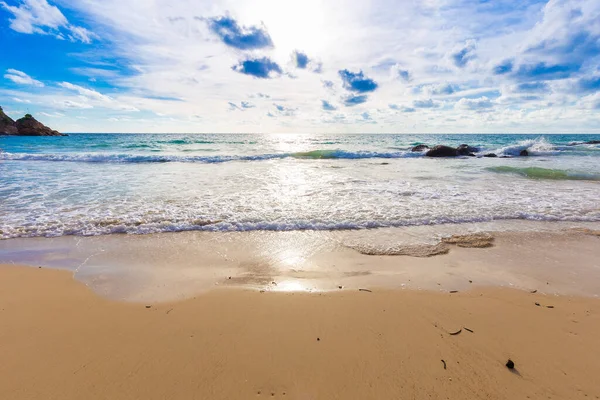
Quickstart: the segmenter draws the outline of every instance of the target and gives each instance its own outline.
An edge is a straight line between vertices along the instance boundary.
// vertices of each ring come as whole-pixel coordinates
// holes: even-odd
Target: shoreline
[[[182,300],[222,287],[230,287],[269,291],[300,292],[325,292],[360,288],[429,290],[435,292],[463,291],[473,287],[508,287],[554,294],[600,297],[599,225],[539,224],[530,226],[538,230],[514,232],[493,232],[445,229],[383,229],[368,231],[235,232],[231,233],[190,232],[144,235],[18,239],[0,241],[0,263],[38,266],[70,270],[76,280],[83,282],[98,294],[113,299],[140,303]]]
[[[534,294],[507,288],[477,288],[453,294],[410,290],[343,291],[331,293],[264,293],[246,290],[215,290],[183,301],[152,304],[125,303],[102,298],[74,280],[68,271],[9,266],[0,269],[0,311],[3,323],[0,333],[0,353],[0,397],[16,400],[33,398],[58,399],[222,399],[275,398],[300,399],[437,398],[507,399],[512,398],[600,398],[600,385],[595,378],[600,372],[600,361],[592,350],[600,333],[600,299]],[[516,365],[512,372],[504,365],[510,358]]]

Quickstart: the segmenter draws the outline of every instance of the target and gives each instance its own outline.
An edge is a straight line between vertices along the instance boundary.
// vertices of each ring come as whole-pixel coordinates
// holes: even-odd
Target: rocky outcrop
[[[454,157],[458,156],[457,148],[453,148],[448,146],[440,145],[439,145],[426,152],[425,156],[430,157]]]
[[[27,114],[22,118],[16,121],[14,121],[3,112],[2,107],[0,107],[0,135],[27,136],[68,136],[46,126],[35,119],[31,114]]]
[[[410,150],[413,152],[422,152],[431,148],[427,145],[423,144],[420,144],[415,146]]]
[[[469,156],[479,151],[479,149],[468,145],[466,144],[460,144],[462,145],[458,146],[456,150],[458,155],[463,156]]]
[[[23,136],[65,136],[62,134],[44,125],[38,121],[29,114],[26,115],[26,116],[16,121],[16,126],[18,130],[18,135]]]
[[[499,157],[494,153],[489,153],[482,156],[485,157],[490,158],[494,158]]]
[[[1,107],[0,108],[0,135],[16,135],[18,134],[18,130],[16,126],[15,121],[13,120],[4,113]]]
[[[600,144],[600,140],[593,140],[585,142],[585,144]]]
[[[528,150],[524,149],[525,150],[521,150],[519,154],[519,156],[529,156],[529,154]]]

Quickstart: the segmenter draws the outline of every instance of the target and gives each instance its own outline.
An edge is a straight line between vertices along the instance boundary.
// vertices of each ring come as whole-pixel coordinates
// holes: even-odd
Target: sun
[[[262,21],[265,25],[275,45],[274,51],[274,58],[280,60],[290,56],[291,52],[296,49],[315,55],[323,54],[326,45],[327,29],[325,17],[326,7],[324,0],[305,0],[301,2],[295,2],[276,0],[260,0],[251,3],[251,7],[245,8],[244,19],[252,23]]]

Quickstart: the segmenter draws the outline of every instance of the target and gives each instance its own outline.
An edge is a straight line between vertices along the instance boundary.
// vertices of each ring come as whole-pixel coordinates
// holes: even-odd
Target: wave
[[[209,220],[157,220],[145,223],[135,219],[122,219],[118,218],[107,220],[61,222],[13,227],[6,225],[0,225],[0,240],[16,238],[40,237],[79,236],[95,236],[115,234],[132,234],[137,235],[176,232],[197,231],[225,232],[268,231],[329,231],[354,230],[433,225],[476,223],[510,220],[522,220],[548,222],[600,222],[600,216],[566,216],[518,212],[508,215],[468,217],[464,218],[442,217],[438,218],[391,221],[310,221],[304,220],[283,222],[269,221],[256,222]]]
[[[589,173],[556,169],[549,169],[537,167],[525,167],[523,168],[507,166],[498,166],[487,168],[488,171],[503,173],[515,174],[534,179],[566,180],[577,180],[600,181],[600,175],[598,174]]]
[[[561,149],[552,144],[544,136],[539,138],[521,141],[515,144],[509,145],[496,150],[494,153],[499,155],[512,156],[519,156],[523,150],[528,150],[529,155],[538,156],[542,156],[555,155],[559,153]]]
[[[110,163],[166,163],[171,162],[194,163],[219,163],[235,161],[256,161],[288,158],[314,160],[323,159],[347,159],[390,158],[416,157],[422,155],[417,153],[401,152],[388,153],[384,152],[358,151],[356,152],[339,150],[314,150],[316,151],[288,153],[235,156],[224,155],[216,156],[157,155],[125,154],[87,153],[76,154],[62,153],[55,154],[33,153],[0,153],[0,160],[13,161],[34,161],[67,162]]]

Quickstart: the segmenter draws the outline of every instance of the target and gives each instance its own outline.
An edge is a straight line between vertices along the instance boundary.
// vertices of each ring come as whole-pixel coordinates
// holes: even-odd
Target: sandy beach
[[[600,358],[596,349],[600,335],[600,300],[592,297],[561,296],[507,288],[474,286],[466,291],[398,290],[372,288],[370,292],[349,287],[327,292],[278,292],[220,288],[177,302],[128,303],[102,298],[74,278],[71,271],[3,265],[0,269],[0,399],[234,399],[275,398],[306,399],[600,399]],[[513,371],[504,366],[510,358],[516,366]],[[427,259],[443,261],[447,255]]]

